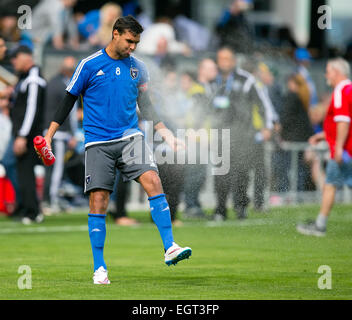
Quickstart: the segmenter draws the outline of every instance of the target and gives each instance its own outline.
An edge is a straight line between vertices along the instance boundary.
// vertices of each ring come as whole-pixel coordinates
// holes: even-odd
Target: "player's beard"
[[[121,59],[127,58],[129,57],[131,52],[128,50],[124,50],[126,51],[119,51],[118,54],[119,55]]]
[[[119,58],[120,59],[124,59],[130,56],[129,51],[129,49],[119,47],[119,45],[116,45],[114,49],[115,49],[115,53]]]

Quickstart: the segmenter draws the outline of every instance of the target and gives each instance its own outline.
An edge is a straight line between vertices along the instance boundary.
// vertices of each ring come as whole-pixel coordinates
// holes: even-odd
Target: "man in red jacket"
[[[335,197],[336,189],[341,187],[345,184],[352,189],[352,128],[350,124],[352,117],[352,83],[349,79],[350,69],[348,62],[341,58],[337,58],[328,61],[326,69],[326,78],[328,83],[334,90],[329,108],[324,121],[324,130],[312,136],[309,141],[313,146],[322,140],[326,140],[330,149],[330,159],[328,162],[326,170],[326,179],[324,187],[320,212],[315,221],[304,224],[297,225],[297,231],[306,235],[325,236],[326,230],[327,220],[333,206]]]

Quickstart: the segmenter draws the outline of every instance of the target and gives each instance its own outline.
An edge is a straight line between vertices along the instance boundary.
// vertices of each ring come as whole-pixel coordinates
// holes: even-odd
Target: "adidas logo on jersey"
[[[99,70],[96,75],[96,76],[100,76],[106,74],[101,70]]]

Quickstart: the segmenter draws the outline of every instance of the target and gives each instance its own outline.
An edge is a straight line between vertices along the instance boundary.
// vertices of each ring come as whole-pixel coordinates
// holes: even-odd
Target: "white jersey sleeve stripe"
[[[66,91],[70,92],[77,80],[82,70],[84,65],[86,62],[91,60],[102,54],[103,54],[102,49],[94,54],[82,60],[78,66],[69,84],[66,89]]]
[[[344,122],[349,123],[351,122],[351,118],[349,116],[339,115],[337,116],[335,116],[334,119],[335,122]]]

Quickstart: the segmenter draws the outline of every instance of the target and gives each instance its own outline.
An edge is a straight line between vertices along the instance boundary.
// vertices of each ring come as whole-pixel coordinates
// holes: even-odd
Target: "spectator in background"
[[[316,134],[310,137],[309,141],[312,145],[316,145],[319,141],[326,140],[328,143],[330,151],[330,158],[327,165],[326,172],[326,179],[323,190],[321,206],[320,211],[315,220],[304,224],[297,224],[297,231],[305,235],[324,236],[326,233],[327,222],[335,201],[336,188],[341,188],[345,183],[350,189],[352,186],[352,163],[351,159],[352,153],[352,131],[351,127],[352,111],[352,84],[350,80],[350,66],[348,62],[341,58],[336,58],[328,61],[326,69],[326,78],[329,85],[334,89],[329,108],[324,121],[324,131]]]
[[[281,141],[280,134],[281,128],[279,116],[282,110],[283,104],[283,95],[282,90],[275,78],[274,73],[270,70],[269,66],[264,63],[259,63],[256,74],[259,80],[263,85],[263,89],[270,99],[273,105],[275,112],[277,115],[277,122],[275,122],[272,134],[272,138],[273,148],[271,156],[271,191],[278,192],[279,188],[279,184],[281,177],[282,172],[285,170],[284,165],[281,160],[282,156],[281,154],[283,151],[280,146]],[[275,194],[270,197],[270,205],[282,205],[282,198],[278,195]]]
[[[208,116],[209,102],[205,89],[201,84],[197,82],[197,76],[191,72],[184,72],[181,76],[181,87],[189,103],[189,108],[186,114],[186,124],[188,145],[187,152],[187,157],[185,169],[184,190],[186,208],[185,209],[185,215],[189,217],[205,217],[199,198],[201,189],[206,180],[207,170],[207,164],[202,163],[202,155],[208,157],[208,139],[209,133],[206,128],[207,128],[206,121]]]
[[[79,47],[79,37],[76,23],[73,17],[73,7],[76,3],[77,0],[42,0],[34,7],[32,17],[32,29],[26,32],[29,37],[32,41],[34,46],[43,46],[48,44],[52,45],[55,49],[60,50],[67,48],[78,49]]]
[[[162,36],[158,40],[155,54],[151,55],[151,59],[161,71],[166,70],[168,70],[172,68],[176,69],[176,62],[174,57],[169,51],[169,46],[168,42],[166,38]]]
[[[216,26],[216,34],[218,35],[220,43],[219,42],[220,47],[227,46],[233,50],[240,53],[247,53],[252,51],[254,38],[252,28],[249,23],[244,13],[251,8],[251,1],[245,0],[233,0],[229,8],[225,10],[222,16]]]
[[[176,135],[178,129],[185,129],[185,117],[187,113],[189,105],[185,96],[180,89],[180,80],[178,74],[173,70],[166,70],[163,80],[154,90],[155,108],[159,116],[172,132]],[[184,185],[184,173],[185,165],[177,163],[177,155],[185,151],[181,150],[177,151],[177,153],[170,149],[170,147],[164,143],[157,143],[161,140],[157,132],[154,144],[155,149],[154,153],[164,191],[169,204],[172,223],[177,226],[183,225],[177,217],[177,210],[180,203]]]
[[[317,92],[315,84],[308,69],[309,69],[310,62],[312,57],[311,56],[308,50],[304,48],[297,48],[295,51],[295,58],[297,65],[297,73],[298,73],[304,78],[307,83],[309,90],[309,108],[313,108],[317,105],[319,101]]]
[[[10,42],[16,42],[20,41],[21,37],[21,33],[17,26],[17,21],[18,17],[17,14],[10,13],[5,11],[2,11],[0,15],[0,34],[5,41]]]
[[[76,140],[74,137],[77,126],[77,108],[73,108],[70,115],[60,127],[55,136],[52,143],[52,150],[55,155],[56,159],[54,166],[46,167],[44,200],[43,209],[45,214],[57,213],[65,209],[59,196],[59,188],[62,182],[63,174],[64,174],[65,156],[67,149],[73,150],[76,145]],[[44,136],[57,110],[57,107],[63,99],[65,95],[65,90],[74,72],[77,62],[75,58],[71,56],[67,56],[63,60],[60,67],[59,73],[50,80],[47,85],[45,97],[44,124]]]
[[[145,29],[151,25],[152,21],[141,5],[139,0],[119,0],[118,2],[121,6],[122,8],[123,16],[133,15],[136,19],[142,26]]]
[[[273,128],[272,132],[272,136],[271,140],[273,144],[273,148],[271,156],[271,174],[270,178],[271,190],[275,192],[278,190],[277,182],[283,169],[280,155],[281,149],[279,145],[280,143],[280,122],[279,115],[282,108],[282,101],[283,95],[282,90],[275,78],[275,76],[267,64],[262,62],[257,65],[256,75],[259,80],[263,85],[262,89],[269,98],[273,106],[276,117]],[[270,205],[281,205],[281,198],[275,194],[270,197]]]
[[[11,138],[12,124],[9,115],[9,102],[8,98],[4,97],[0,97],[0,125],[2,133],[1,132],[0,145],[0,162],[1,164],[4,157]]]
[[[108,2],[102,6],[99,10],[95,10],[87,13],[86,20],[85,19],[79,23],[79,30],[82,30],[87,37],[90,45],[96,47],[105,47],[111,40],[112,35],[111,31],[114,24],[117,19],[122,16],[122,10],[120,6],[112,2]]]
[[[83,106],[80,100],[74,107],[76,112],[69,115],[71,127],[74,132],[75,148],[68,149],[65,155],[65,164],[63,181],[64,181],[63,187],[62,187],[59,195],[70,201],[69,205],[76,206],[87,206],[87,199],[84,194],[84,190],[85,170],[84,166],[85,162],[84,160],[85,154],[84,135],[83,124]],[[69,187],[71,187],[71,192],[69,191]]]
[[[230,129],[230,170],[228,174],[214,176],[214,182],[217,200],[217,205],[214,215],[214,220],[221,221],[227,219],[227,198],[231,190],[232,192],[234,208],[239,219],[243,219],[247,218],[247,210],[250,200],[247,195],[247,191],[249,183],[249,173],[254,164],[252,162],[253,158],[256,131],[253,125],[253,117],[252,110],[254,105],[258,104],[260,114],[264,118],[265,110],[260,99],[255,85],[256,81],[255,77],[237,66],[237,60],[234,52],[229,47],[225,47],[218,50],[217,55],[217,64],[219,69],[219,73],[214,84],[214,97],[211,110],[212,116],[212,128],[223,129]],[[219,135],[218,145],[222,145],[224,137]]]
[[[141,37],[141,40],[137,49],[136,52],[137,53],[149,55],[154,55],[158,52],[158,48],[161,40],[167,43],[167,52],[171,54],[181,54],[187,56],[191,55],[191,50],[185,43],[177,41],[175,31],[171,19],[167,17],[161,17],[156,20],[156,22],[149,26]]]
[[[308,50],[304,48],[297,48],[295,51],[295,58],[297,65],[297,71],[305,80],[307,84],[309,91],[309,105],[308,114],[315,134],[322,131],[322,125],[327,107],[328,107],[329,103],[328,101],[324,103],[324,96],[319,102],[319,99],[315,83],[310,73],[309,68],[311,63],[312,57]],[[317,187],[322,188],[323,186],[320,177],[324,174],[321,169],[319,158],[314,150],[310,149],[305,151],[305,161],[310,164],[311,169],[312,173],[312,178],[314,183]]]
[[[310,105],[310,96],[309,89],[303,77],[298,74],[293,74],[288,78],[287,85],[288,91],[283,100],[284,105],[279,115],[280,116],[281,130],[281,137],[282,141],[291,142],[308,142],[309,137],[314,133],[308,114],[308,110]],[[304,152],[302,151],[298,153],[298,159],[293,159],[298,162],[297,191],[307,191],[308,187],[311,182],[311,174],[310,169],[304,158]],[[282,165],[283,172],[279,173],[279,192],[288,192],[290,183],[289,185],[288,171],[291,166],[291,152],[282,150],[280,162],[284,165]]]
[[[4,60],[7,52],[7,48],[6,44],[5,39],[1,34],[0,37],[0,63],[1,65]]]
[[[189,97],[193,100],[192,106],[188,113],[187,120],[187,126],[197,130],[202,128],[209,129],[210,125],[208,117],[209,105],[211,102],[213,92],[212,89],[212,83],[216,78],[218,71],[216,63],[211,58],[203,58],[198,65],[198,72],[196,81],[189,76],[185,75],[185,79],[189,93]],[[197,165],[188,165],[186,169],[185,181],[185,185],[184,189],[185,193],[185,204],[186,202],[185,216],[190,217],[203,217],[204,213],[201,207],[199,196],[200,191],[206,180],[207,169],[207,165],[200,165],[198,159]],[[199,140],[198,142],[197,153],[202,151]],[[208,145],[202,145],[202,148],[208,148]]]
[[[9,89],[8,84],[2,81],[2,77],[0,75],[0,127],[2,131],[1,137],[0,148],[0,162],[1,164],[4,157],[11,138],[12,124],[9,115],[9,105],[10,101],[9,100],[11,92]],[[4,39],[0,35],[0,63],[4,60],[7,49]]]
[[[34,222],[40,222],[44,219],[40,211],[36,188],[36,183],[34,171],[34,166],[40,162],[33,146],[33,138],[43,133],[43,117],[46,81],[42,78],[39,67],[35,65],[31,51],[28,47],[22,46],[18,46],[11,54],[11,61],[15,69],[19,76],[19,81],[15,87],[14,100],[11,110],[11,118],[13,125],[12,134],[14,138],[13,150],[17,160],[17,172],[19,179],[19,184],[20,200],[13,215],[17,217],[21,218],[22,223],[27,224]]]
[[[3,68],[3,62],[5,61],[5,57],[7,57],[7,49],[6,44],[4,38],[0,37],[0,67],[1,71],[0,82],[0,99],[2,123],[0,128],[3,128],[2,134],[2,138],[1,147],[3,149],[1,159],[1,163],[5,168],[7,176],[11,182],[15,190],[17,200],[19,200],[19,190],[16,166],[16,158],[13,151],[13,144],[14,140],[12,136],[12,123],[10,117],[10,99],[14,89],[15,84],[17,83],[17,79],[14,75],[10,74],[10,77],[6,70],[8,71],[8,67],[5,63]],[[10,140],[6,143],[7,139],[6,136],[9,128],[10,130]],[[10,78],[14,78],[11,80],[10,82]]]
[[[283,90],[282,89],[276,78],[274,73],[268,65],[264,63],[259,63],[257,67],[256,74],[258,78],[262,83],[264,85],[263,89],[269,97],[273,105],[275,113],[278,115],[279,114],[282,107]]]
[[[215,80],[218,74],[218,69],[216,64],[214,60],[210,58],[204,58],[199,62],[198,67],[198,72],[197,79],[200,84],[204,87],[206,96],[210,100],[212,96],[213,92],[212,84]]]
[[[199,52],[208,50],[212,39],[212,35],[207,28],[193,20],[188,18],[182,14],[178,14],[173,20],[173,24],[175,29],[178,40],[188,45],[193,52]]]
[[[11,179],[11,170],[15,169],[15,161],[11,164],[9,160],[9,152],[11,149],[11,139],[12,125],[9,114],[9,100],[6,96],[1,94],[1,88],[0,91],[0,126],[1,130],[0,141],[0,187],[1,191],[0,198],[0,212],[4,212],[9,215],[13,213],[15,206],[16,196],[16,189],[14,189],[14,185]]]
[[[264,197],[266,178],[266,172],[264,148],[264,144],[271,139],[275,124],[277,124],[279,120],[278,114],[276,112],[270,97],[268,88],[267,87],[258,75],[259,67],[264,68],[262,61],[260,64],[253,63],[249,70],[256,78],[255,89],[257,93],[259,104],[255,101],[253,106],[252,115],[252,122],[253,126],[256,131],[254,139],[255,141],[253,150],[252,169],[254,172],[254,210],[260,212],[265,212],[264,201]]]
[[[97,32],[100,22],[100,10],[98,9],[89,10],[86,14],[80,13],[79,14],[77,26],[80,36],[84,42],[85,41],[86,41]]]

